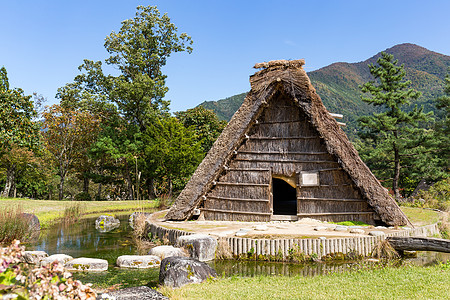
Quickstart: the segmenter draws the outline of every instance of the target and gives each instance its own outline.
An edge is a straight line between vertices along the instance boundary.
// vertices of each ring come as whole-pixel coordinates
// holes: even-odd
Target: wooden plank
[[[317,188],[324,187],[336,187],[347,186],[351,186],[354,184],[348,183],[344,184],[340,184],[330,185],[321,184],[316,186],[302,186],[302,188],[311,187],[319,187]]]
[[[255,124],[260,125],[264,125],[277,124],[290,123],[294,123],[305,122],[305,120],[285,120],[283,121],[268,121],[255,123]]]
[[[329,116],[330,114],[333,118],[338,119],[342,119],[343,117],[343,115],[341,114],[333,113],[329,113]]]
[[[359,199],[350,199],[340,198],[342,199],[336,198],[321,198],[303,197],[297,197],[298,200],[323,201],[330,201],[347,202],[366,202],[365,200]]]
[[[242,211],[223,210],[221,209],[203,208],[201,208],[201,209],[202,211],[219,212],[225,213],[238,214],[244,214],[261,215],[273,215],[270,213],[254,212]]]
[[[324,216],[341,215],[362,215],[367,214],[371,214],[375,213],[371,211],[368,211],[364,212],[342,212],[324,213],[298,213],[297,216]]]
[[[324,155],[329,153],[327,152],[280,152],[262,151],[239,151],[238,154],[254,154],[273,155]]]
[[[252,183],[248,183],[230,182],[217,182],[214,184],[218,185],[222,185],[237,186],[257,186],[266,187],[270,186],[270,184]]]
[[[219,200],[240,201],[258,202],[269,202],[269,199],[254,199],[236,198],[223,197],[217,196],[207,196],[207,198]]]
[[[311,170],[310,171],[326,172],[329,171],[339,171],[344,169],[342,168],[327,168],[327,169]],[[303,171],[307,171],[309,170],[305,170]]]
[[[272,171],[269,169],[253,168],[244,168],[246,169],[238,168],[229,168],[225,170],[228,171],[241,171],[246,172],[244,171],[253,172],[268,172]]]
[[[339,163],[335,161],[319,160],[315,161],[301,160],[267,160],[251,158],[235,158],[235,161],[241,161],[260,162],[279,163]]]
[[[446,239],[433,238],[421,237],[387,237],[388,242],[390,243],[395,250],[400,251],[434,251],[439,252],[450,253],[450,240]]]
[[[285,137],[258,137],[250,136],[252,137],[248,137],[248,139],[253,140],[279,140],[296,139],[319,139],[319,136],[307,136]]]

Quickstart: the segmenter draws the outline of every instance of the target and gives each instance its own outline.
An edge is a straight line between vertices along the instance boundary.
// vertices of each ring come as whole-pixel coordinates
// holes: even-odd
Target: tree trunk
[[[59,200],[62,200],[63,199],[64,191],[64,184],[65,176],[61,176],[59,186]]]
[[[168,179],[169,187],[169,191],[168,195],[171,200],[172,196],[173,186],[172,181],[170,177]]]
[[[102,183],[99,183],[98,185],[97,198],[96,196],[97,200],[99,200],[101,199]]]
[[[439,252],[450,253],[450,240],[444,239],[435,238],[419,237],[387,237],[388,241],[395,250],[400,251],[435,251]]]
[[[155,199],[156,197],[156,195],[154,189],[154,180],[153,178],[149,178],[148,180],[147,178],[147,183],[148,195],[149,199]]]
[[[16,176],[16,166],[17,165],[9,163],[7,167],[7,171],[6,182],[5,187],[2,193],[2,197],[13,197],[14,195],[15,184]]]
[[[394,169],[393,184],[393,188],[395,199],[398,201],[400,198],[399,188],[400,172],[400,167],[401,169],[400,162],[400,158],[398,149],[397,149],[394,144]]]
[[[128,197],[127,195],[128,200],[134,200],[133,181],[132,183],[131,173],[129,169],[129,166],[127,161],[125,159],[125,169],[127,182],[128,192]]]
[[[89,178],[88,178],[86,173],[84,173],[83,176],[83,193],[89,194],[89,186],[90,182]]]

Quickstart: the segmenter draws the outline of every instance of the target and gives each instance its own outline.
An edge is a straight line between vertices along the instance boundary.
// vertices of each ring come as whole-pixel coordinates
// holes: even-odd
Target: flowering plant
[[[0,248],[0,300],[6,294],[16,295],[18,300],[25,299],[34,299],[38,300],[51,299],[63,300],[70,299],[76,299],[87,300],[96,299],[96,294],[89,285],[82,284],[81,282],[72,278],[72,274],[64,270],[62,264],[56,261],[49,265],[34,268],[22,260],[24,252],[24,247],[20,246],[20,242],[16,240],[8,247],[4,248]]]

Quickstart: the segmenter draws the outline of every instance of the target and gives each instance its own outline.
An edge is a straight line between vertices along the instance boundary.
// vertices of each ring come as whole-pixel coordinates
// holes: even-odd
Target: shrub
[[[6,294],[17,295],[17,299],[82,299],[91,300],[96,299],[96,293],[87,285],[82,284],[80,281],[73,279],[71,273],[64,271],[62,264],[55,262],[49,266],[34,268],[20,260],[24,253],[24,247],[21,247],[19,241],[15,240],[9,247],[0,249],[0,284],[1,288],[0,293],[1,298]]]
[[[0,244],[9,244],[16,239],[26,241],[30,239],[33,235],[35,231],[33,227],[30,225],[29,218],[24,217],[23,211],[21,206],[12,206],[7,208],[0,212]]]
[[[66,207],[65,206],[63,219],[65,224],[69,224],[77,222],[81,217],[83,214],[85,210],[81,203],[75,203]]]
[[[450,211],[450,177],[435,183],[428,191],[421,191],[415,199],[420,199],[419,201],[423,203],[423,207],[435,208],[444,211]]]
[[[78,193],[75,197],[75,200],[78,201],[91,201],[92,199],[89,193],[81,192],[82,193]]]

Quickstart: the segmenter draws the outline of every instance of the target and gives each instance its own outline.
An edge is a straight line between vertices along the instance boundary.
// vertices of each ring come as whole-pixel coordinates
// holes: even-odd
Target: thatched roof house
[[[405,225],[408,221],[398,206],[363,162],[336,120],[332,117],[323,104],[302,67],[304,60],[287,61],[279,60],[254,65],[262,69],[250,77],[251,89],[242,105],[201,163],[167,215],[166,219],[181,220],[190,218],[196,208],[200,208],[202,217],[213,220],[269,221],[275,219],[290,220],[306,217],[329,221],[343,221],[348,220],[361,221],[372,224]]]

